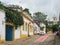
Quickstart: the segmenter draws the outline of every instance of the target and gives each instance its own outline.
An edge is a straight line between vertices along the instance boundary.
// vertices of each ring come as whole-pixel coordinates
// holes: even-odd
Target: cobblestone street
[[[55,45],[60,45],[60,39],[57,35],[55,38]]]
[[[58,36],[52,35],[45,35],[49,37],[48,38],[42,42],[35,42],[37,39],[41,37],[40,35],[36,35],[36,36],[29,38],[25,40],[19,40],[11,42],[2,43],[1,45],[60,45],[59,41],[60,43],[60,38],[59,40]]]
[[[32,44],[36,45],[39,44],[35,42],[34,44],[34,41],[39,38],[40,38],[40,35],[35,35],[37,36],[29,37],[29,38],[24,40],[20,40],[9,42],[2,43],[1,45],[34,45]]]
[[[41,45],[54,45],[54,37],[55,39],[54,35],[49,35],[49,37],[44,41],[38,44]]]
[[[60,6],[59,3],[60,5],[60,0],[0,0],[0,45],[60,45]]]
[[[39,43],[39,45],[60,45],[60,38],[58,36],[54,35],[50,35],[44,42]]]

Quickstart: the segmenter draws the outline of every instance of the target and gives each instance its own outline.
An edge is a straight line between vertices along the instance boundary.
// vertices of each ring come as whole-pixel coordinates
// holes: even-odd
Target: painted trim
[[[7,41],[4,40],[0,40],[0,44]]]
[[[5,42],[6,40],[6,25],[8,25],[13,26],[13,41],[15,36],[15,34],[14,36],[15,32],[15,28],[14,25],[11,23],[7,23],[9,22],[5,23]]]

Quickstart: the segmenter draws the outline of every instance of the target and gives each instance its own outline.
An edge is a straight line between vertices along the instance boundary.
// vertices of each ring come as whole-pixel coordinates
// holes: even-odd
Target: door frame
[[[6,40],[6,25],[9,25],[13,27],[12,31],[13,29],[13,37],[12,41],[14,41],[14,36],[15,28],[13,24],[11,23],[5,23],[5,42]]]

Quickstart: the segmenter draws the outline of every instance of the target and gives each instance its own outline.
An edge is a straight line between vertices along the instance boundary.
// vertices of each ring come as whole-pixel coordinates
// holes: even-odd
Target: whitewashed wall
[[[29,35],[33,35],[33,32],[29,32]]]
[[[19,39],[22,32],[22,34],[28,34],[28,32],[24,30],[21,30],[21,28],[19,26],[14,32],[14,37],[15,39]],[[24,22],[25,22],[29,23],[30,21],[24,17],[23,16]],[[19,32],[21,31],[21,33]]]
[[[30,22],[27,18],[23,17],[24,22],[30,23]]]
[[[34,30],[35,32],[33,33],[37,33],[35,34],[40,33],[40,29],[36,23],[34,23]]]
[[[40,26],[43,27],[44,27],[44,28],[43,32],[46,33],[46,25],[43,23],[41,23]]]
[[[25,27],[23,31],[22,29],[21,32],[22,34],[26,34],[27,36],[28,32],[28,31],[25,30]],[[30,22],[27,18],[23,17],[24,22],[30,23]]]
[[[0,10],[0,32],[1,40],[5,40],[5,23],[4,25],[5,19],[4,20],[5,17],[5,12],[2,10]]]
[[[20,38],[20,27],[19,27],[15,30],[14,35],[15,37],[13,38],[18,39]]]

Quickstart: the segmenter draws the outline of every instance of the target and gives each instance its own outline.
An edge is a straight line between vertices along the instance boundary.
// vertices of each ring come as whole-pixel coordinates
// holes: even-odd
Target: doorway
[[[13,31],[13,26],[9,25],[6,25],[6,41],[12,41],[13,40],[14,32],[13,33],[14,29]]]

